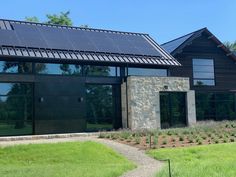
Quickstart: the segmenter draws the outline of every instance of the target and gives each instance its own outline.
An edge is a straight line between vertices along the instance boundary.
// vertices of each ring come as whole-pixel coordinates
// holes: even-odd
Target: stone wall
[[[159,104],[160,99],[159,92],[162,91],[178,91],[187,93],[187,121],[189,125],[193,125],[196,121],[195,104],[195,100],[194,91],[188,90],[190,89],[189,84],[189,78],[177,77],[148,77],[132,76],[127,77],[127,83],[122,84],[122,119],[124,128],[129,128],[133,130],[142,129],[155,129],[160,128],[160,102]],[[126,113],[128,109],[128,114]],[[126,99],[128,102],[127,104]]]

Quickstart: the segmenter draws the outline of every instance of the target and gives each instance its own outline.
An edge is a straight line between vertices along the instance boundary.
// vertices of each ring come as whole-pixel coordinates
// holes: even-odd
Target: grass
[[[219,177],[235,177],[236,173],[236,155],[235,151],[236,147],[236,143],[232,143],[228,144],[222,144],[206,145],[193,147],[175,148],[170,148],[154,150],[151,150],[147,153],[157,159],[171,159],[171,164],[172,176],[177,177],[212,177],[210,176]],[[156,175],[159,177],[164,177],[168,176],[168,170],[167,165],[161,172]]]
[[[126,171],[133,169],[135,165],[109,148],[97,143],[93,142],[67,142],[69,143],[46,144],[41,144],[21,145],[10,147],[0,148],[0,177],[48,177],[102,177],[116,177],[121,175]]]

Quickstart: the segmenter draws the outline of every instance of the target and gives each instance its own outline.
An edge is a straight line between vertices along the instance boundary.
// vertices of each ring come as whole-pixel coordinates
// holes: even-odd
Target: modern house
[[[12,135],[58,133],[79,132],[117,129],[121,128],[140,129],[152,129],[185,126],[190,126],[196,124],[195,94],[196,90],[197,116],[199,120],[213,118],[210,110],[204,110],[203,104],[213,104],[215,119],[219,117],[216,109],[217,101],[226,104],[227,112],[220,119],[227,118],[230,109],[230,118],[234,118],[234,90],[236,83],[231,82],[234,78],[234,64],[235,58],[206,28],[167,43],[161,47],[147,34],[63,26],[1,19],[0,24],[0,136]],[[214,102],[210,101],[212,95]]]
[[[161,46],[179,61],[182,65],[182,68],[174,67],[169,70],[171,76],[184,77],[190,77],[190,89],[195,90],[196,110],[196,114],[197,120],[229,120],[236,119],[236,56],[217,39],[207,28],[204,28],[163,44]]]

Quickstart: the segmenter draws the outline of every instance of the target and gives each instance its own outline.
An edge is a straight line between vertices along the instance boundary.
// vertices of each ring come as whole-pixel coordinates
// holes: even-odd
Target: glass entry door
[[[160,102],[161,122],[161,128],[181,127],[186,126],[186,93],[182,92],[161,92],[160,95]]]

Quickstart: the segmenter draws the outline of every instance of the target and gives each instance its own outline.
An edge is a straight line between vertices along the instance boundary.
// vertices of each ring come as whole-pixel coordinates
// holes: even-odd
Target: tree
[[[232,52],[236,52],[236,41],[232,43],[228,42],[225,42],[225,46],[229,48],[229,50],[234,51]]]
[[[48,19],[49,20],[45,22],[49,24],[63,25],[67,26],[71,26],[73,25],[72,21],[69,16],[70,12],[68,10],[67,12],[63,13],[65,12],[61,12],[59,15],[55,14],[52,15],[48,14],[46,15]]]
[[[31,22],[39,22],[39,19],[37,17],[33,16],[34,17],[27,17],[26,18],[25,17],[26,21]]]

